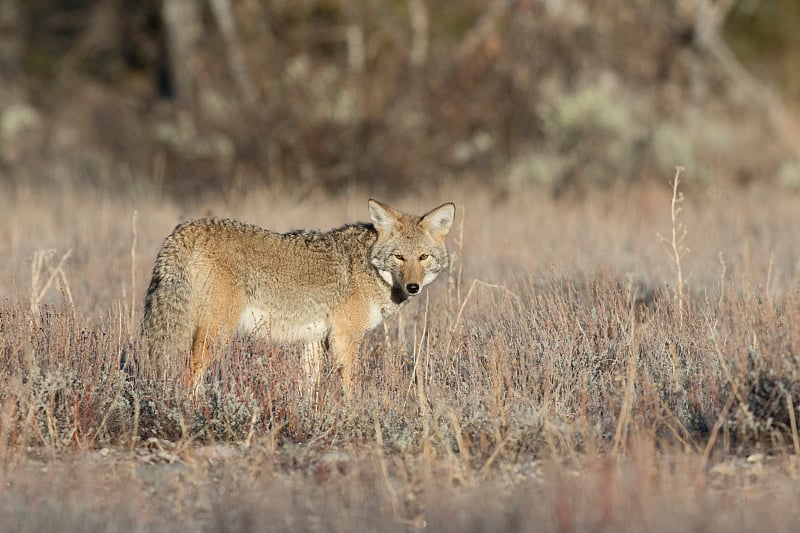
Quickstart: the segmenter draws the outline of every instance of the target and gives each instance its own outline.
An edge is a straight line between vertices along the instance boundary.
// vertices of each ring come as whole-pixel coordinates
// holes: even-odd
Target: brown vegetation
[[[780,529],[793,521],[793,505],[770,495],[791,493],[795,485],[800,340],[799,248],[790,225],[797,199],[762,190],[721,189],[685,199],[678,217],[686,227],[683,308],[678,307],[675,266],[658,235],[672,234],[667,188],[646,186],[595,195],[580,203],[527,194],[498,203],[480,189],[441,189],[434,195],[457,202],[464,226],[451,237],[456,256],[450,276],[374,334],[364,348],[356,395],[348,406],[340,399],[337,375],[323,379],[322,401],[308,409],[299,399],[297,347],[239,338],[207,376],[203,400],[198,402],[180,387],[129,379],[120,364],[137,346],[142,292],[159,242],[181,218],[198,214],[229,214],[276,229],[330,226],[365,217],[366,196],[293,201],[260,189],[230,203],[209,203],[182,209],[169,202],[67,190],[59,195],[24,188],[4,190],[2,255],[7,258],[0,315],[0,454],[6,486],[0,493],[0,516],[26,530],[47,529],[55,520],[82,523],[90,515],[98,530],[124,525],[157,529],[224,528],[243,530],[267,522],[279,529],[405,529],[426,523],[435,530],[487,530],[552,529],[729,528],[747,531],[765,519]],[[429,197],[391,200],[412,211],[431,202]],[[46,496],[64,491],[77,495],[47,504]],[[47,471],[47,487],[36,480]]]

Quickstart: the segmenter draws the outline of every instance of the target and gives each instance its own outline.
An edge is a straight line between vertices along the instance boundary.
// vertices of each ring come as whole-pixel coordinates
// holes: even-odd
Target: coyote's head
[[[446,203],[430,211],[421,217],[402,213],[371,198],[369,204],[370,215],[379,236],[371,251],[371,262],[385,282],[391,285],[394,291],[401,291],[402,300],[419,292],[421,288],[433,281],[439,273],[449,267],[449,258],[445,243],[445,239],[454,221],[455,207],[453,203]]]

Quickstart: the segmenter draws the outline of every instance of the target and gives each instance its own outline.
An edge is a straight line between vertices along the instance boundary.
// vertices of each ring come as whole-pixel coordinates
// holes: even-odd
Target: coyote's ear
[[[388,206],[381,203],[371,198],[368,203],[370,216],[376,228],[380,232],[390,232],[396,228],[400,213]]]
[[[448,234],[454,221],[455,213],[455,205],[452,203],[446,203],[425,214],[421,219],[419,224],[434,237],[440,240],[444,240]]]

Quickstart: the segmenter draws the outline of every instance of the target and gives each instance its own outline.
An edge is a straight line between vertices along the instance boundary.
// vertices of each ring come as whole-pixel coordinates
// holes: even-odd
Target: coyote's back
[[[345,391],[349,393],[352,368],[362,337],[449,266],[445,240],[454,220],[455,207],[449,202],[419,217],[402,213],[371,199],[368,205],[373,224],[353,224],[326,232],[300,231],[281,234],[233,220],[210,218],[180,224],[165,240],[156,259],[145,301],[143,332],[147,345],[147,368],[156,375],[177,376],[186,367],[182,355],[188,355],[187,383],[196,384],[213,356],[213,348],[226,342],[237,330],[257,333],[277,342],[304,341],[303,364],[310,388],[318,377],[320,355],[325,346],[331,350],[341,368]]]

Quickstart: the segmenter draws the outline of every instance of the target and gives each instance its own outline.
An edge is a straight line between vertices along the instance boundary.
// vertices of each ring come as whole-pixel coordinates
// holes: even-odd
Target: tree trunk
[[[162,7],[162,19],[165,30],[170,63],[169,69],[172,92],[178,101],[188,105],[192,104],[194,97],[197,70],[196,61],[196,49],[202,30],[200,13],[201,3],[196,0],[163,0]]]
[[[20,79],[21,62],[24,48],[23,29],[23,23],[19,5],[17,0],[3,0],[3,6],[0,10],[0,80],[7,82],[16,79]]]
[[[242,96],[248,105],[252,105],[256,103],[258,96],[258,90],[250,76],[238,37],[236,27],[234,15],[230,0],[210,0],[210,4],[226,44],[229,69]]]

